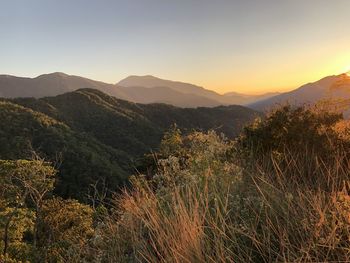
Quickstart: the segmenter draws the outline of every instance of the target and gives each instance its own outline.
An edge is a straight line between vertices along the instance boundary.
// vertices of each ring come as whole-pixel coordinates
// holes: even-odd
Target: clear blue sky
[[[236,91],[251,93],[292,88],[326,75],[336,74],[350,69],[350,0],[155,0],[7,0],[0,0],[0,73],[31,77],[50,72],[59,71],[114,83],[131,74],[140,75],[150,74],[165,78],[195,83],[221,92]]]

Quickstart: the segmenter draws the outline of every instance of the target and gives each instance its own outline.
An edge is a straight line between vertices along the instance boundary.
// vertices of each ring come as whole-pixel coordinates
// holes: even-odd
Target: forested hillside
[[[58,170],[58,179],[56,183],[55,193],[63,197],[73,197],[83,201],[87,201],[87,195],[92,184],[98,183],[98,187],[116,190],[126,184],[128,175],[132,174],[138,166],[143,155],[157,150],[164,132],[175,124],[186,133],[195,130],[206,131],[212,128],[232,138],[238,134],[243,125],[251,121],[259,114],[255,111],[239,106],[209,108],[183,109],[163,104],[142,105],[120,100],[93,89],[84,89],[54,97],[49,97],[40,99],[28,98],[1,101],[0,122],[1,144],[0,159],[30,159],[35,154],[53,163]]]
[[[100,142],[87,134],[75,132],[67,125],[43,114],[10,102],[0,102],[0,138],[1,142],[0,155],[0,159],[30,159],[37,154],[41,157],[54,163],[59,170],[58,179],[55,191],[63,197],[74,197],[83,200],[85,199],[89,185],[103,179],[107,185],[114,186],[122,184],[126,180],[128,167],[129,157],[125,152],[119,151]]]

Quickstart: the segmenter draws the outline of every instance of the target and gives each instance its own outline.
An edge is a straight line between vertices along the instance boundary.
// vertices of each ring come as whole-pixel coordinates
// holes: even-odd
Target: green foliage
[[[171,154],[175,154],[178,152],[180,152],[183,146],[182,142],[182,138],[180,128],[179,130],[175,124],[169,131],[165,132],[165,133],[161,142],[159,151],[162,155],[166,156]]]
[[[35,248],[37,227],[37,223],[36,218],[40,210],[43,201],[53,189],[54,185],[54,177],[56,173],[55,169],[48,163],[38,160],[31,161],[25,160],[18,160],[14,161],[4,160],[0,160],[0,198],[1,202],[0,213],[0,226],[1,240],[0,247],[3,255],[9,254],[12,258],[19,259],[27,259],[30,255],[32,249]],[[27,236],[32,236],[33,242],[26,240]]]
[[[53,198],[50,193],[53,189],[56,170],[47,163],[40,160],[29,161],[27,160],[0,160],[0,198],[1,202],[0,213],[0,230],[1,240],[0,244],[3,260],[6,262],[13,262],[10,260],[30,260],[34,262],[78,262],[86,256],[88,258],[86,246],[88,241],[94,235],[93,222],[93,211],[89,206],[81,204],[75,200],[65,200],[58,198]]]
[[[9,218],[11,217],[11,220],[8,231],[8,238],[9,246],[6,254],[14,259],[25,261],[26,259],[30,258],[32,250],[32,245],[27,239],[31,237],[34,230],[35,218],[35,213],[30,209],[24,207],[20,208],[7,207],[0,210],[0,235],[2,239],[0,245],[1,253],[4,249],[4,244],[3,240],[5,228]]]
[[[230,137],[238,135],[243,125],[252,120],[258,113],[241,106],[236,106],[209,108],[187,109],[179,108],[164,104],[153,104],[145,105],[132,103],[120,100],[93,89],[82,89],[75,92],[65,94],[54,97],[45,98],[37,100],[29,99],[17,99],[12,101],[24,106],[43,113],[66,124],[74,130],[81,132],[87,133],[97,139],[104,144],[108,145],[125,152],[133,157],[140,157],[151,149],[155,150],[158,147],[164,132],[176,123],[181,130],[188,132],[195,130],[205,130],[216,129],[223,132]]]
[[[87,202],[86,198],[90,185],[102,180],[110,190],[114,191],[126,185],[128,175],[134,172],[135,166],[139,166],[144,154],[158,149],[164,132],[175,123],[186,133],[196,130],[204,130],[215,129],[225,132],[227,136],[232,137],[238,134],[244,124],[252,120],[257,113],[241,106],[189,109],[183,109],[163,104],[142,105],[120,100],[93,89],[83,89],[57,96],[39,99],[27,98],[1,102],[0,107],[0,159],[27,159],[31,157],[33,151],[56,165],[58,169],[58,178],[55,193],[64,198],[75,198]]]
[[[27,194],[33,201],[37,200],[47,193],[53,190],[56,171],[49,163],[38,160],[34,161],[24,160],[17,160],[13,161],[5,160],[0,160],[0,174],[1,190],[2,194],[9,203],[13,203],[18,202],[18,199]]]
[[[93,211],[89,206],[82,204],[75,200],[65,200],[58,198],[54,198],[45,201],[42,208],[39,219],[39,246],[45,258],[45,262],[81,262],[82,258],[88,257],[87,250],[87,242],[92,238],[94,233],[93,224]]]
[[[267,155],[273,153],[279,154],[283,153],[286,148],[291,151],[302,151],[306,149],[310,152],[316,150],[320,153],[327,155],[337,146],[336,141],[338,135],[333,131],[332,127],[342,119],[342,115],[338,113],[303,107],[292,108],[289,104],[273,111],[263,120],[258,120],[253,124],[245,128],[240,140],[241,145],[257,155]]]
[[[325,187],[331,187],[328,176],[325,176],[330,168],[341,169],[347,169],[350,150],[350,142],[348,134],[348,130],[344,127],[344,121],[341,114],[335,111],[327,110],[326,106],[320,107],[292,107],[288,105],[274,110],[264,120],[258,120],[253,124],[246,127],[236,143],[236,147],[235,151],[242,163],[241,165],[263,166],[263,169],[268,170],[271,177],[278,179],[278,174],[276,174],[276,168],[280,169],[280,173],[292,176],[295,182],[317,187],[321,184]],[[338,183],[342,183],[345,178],[337,176]],[[293,169],[298,166],[299,170]]]
[[[5,159],[30,159],[33,155],[33,151],[48,160],[53,161],[58,168],[58,178],[55,192],[64,197],[75,197],[85,201],[90,185],[99,180],[104,180],[110,189],[115,189],[125,183],[127,175],[127,164],[128,157],[116,150],[101,143],[87,135],[74,132],[68,126],[45,115],[31,110],[27,108],[7,102],[0,102],[0,131],[1,137],[0,158]]]
[[[6,254],[7,255],[0,255],[0,262],[3,263],[16,263],[29,262],[27,261],[19,261],[10,257],[10,256]]]

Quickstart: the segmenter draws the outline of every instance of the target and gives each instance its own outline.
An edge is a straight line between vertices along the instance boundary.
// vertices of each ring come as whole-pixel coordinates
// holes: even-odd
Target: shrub
[[[80,262],[87,256],[87,246],[89,239],[93,237],[94,232],[92,223],[93,211],[88,205],[81,204],[75,200],[64,200],[60,198],[53,198],[45,201],[43,205],[39,220],[39,247],[42,251],[41,256],[43,258],[48,262]]]

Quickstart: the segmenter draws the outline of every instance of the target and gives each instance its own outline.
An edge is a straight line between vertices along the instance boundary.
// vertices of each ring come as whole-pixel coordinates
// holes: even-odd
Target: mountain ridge
[[[256,110],[263,111],[268,110],[277,104],[281,104],[288,103],[293,105],[312,104],[316,103],[317,101],[331,99],[329,100],[336,99],[345,100],[350,99],[350,76],[344,73],[337,75],[333,75],[324,77],[314,82],[310,82],[301,86],[298,88],[288,92],[282,93],[279,95],[255,102],[247,105],[247,106]]]
[[[181,107],[191,107],[191,108],[208,106],[213,107],[221,105],[227,105],[236,104],[243,105],[259,97],[238,95],[228,96],[222,95],[202,87],[191,84],[178,81],[164,80],[151,75],[141,76],[132,75],[122,80],[116,84],[110,84],[78,76],[68,74],[61,72],[55,72],[53,73],[43,74],[33,78],[12,76],[13,75],[0,75],[0,97],[10,98],[21,97],[32,97],[39,98],[49,96],[54,96],[83,88],[91,88],[100,90],[112,96],[129,101],[141,103],[153,103],[157,102],[166,103]]]

